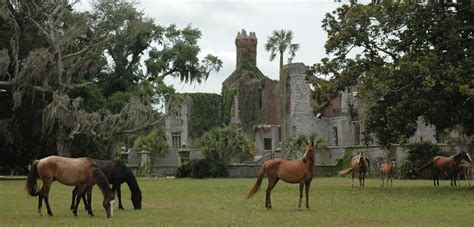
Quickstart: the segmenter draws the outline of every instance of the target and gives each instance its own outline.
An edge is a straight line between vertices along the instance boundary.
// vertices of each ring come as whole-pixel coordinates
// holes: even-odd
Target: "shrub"
[[[247,136],[241,132],[241,130],[233,126],[229,126],[222,128],[214,128],[205,133],[198,141],[199,146],[202,154],[205,158],[217,163],[222,163],[229,164],[233,159],[237,159],[241,162],[252,158],[255,147],[254,143]]]
[[[447,156],[448,154],[444,151],[437,145],[430,142],[419,142],[413,144],[407,145],[408,155],[406,161],[401,165],[400,169],[400,173],[403,178],[413,178],[415,177],[413,173],[414,168],[419,167],[424,164],[429,162],[434,156]],[[429,178],[429,171],[425,171],[420,177]]]
[[[176,177],[179,178],[186,177],[199,178],[203,178],[228,177],[228,172],[227,167],[223,164],[207,159],[202,159],[198,160],[192,160],[184,164],[177,169]]]

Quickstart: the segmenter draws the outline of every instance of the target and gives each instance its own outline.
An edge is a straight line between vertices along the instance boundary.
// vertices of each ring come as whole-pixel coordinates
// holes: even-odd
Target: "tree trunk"
[[[286,86],[286,76],[284,75],[283,68],[283,53],[284,52],[280,51],[280,68],[279,72],[280,76],[280,81],[281,101],[281,114],[280,112],[281,133],[280,138],[281,136],[281,147],[280,147],[282,152],[286,152],[286,130],[287,132],[286,125],[286,101],[287,97]]]
[[[114,139],[110,139],[112,140],[108,143],[107,148],[107,158],[108,160],[112,160],[115,159],[115,154],[116,140]]]
[[[70,148],[71,141],[67,139],[69,138],[68,137],[63,126],[59,126],[58,132],[57,143],[56,143],[58,155],[64,157],[71,157]]]

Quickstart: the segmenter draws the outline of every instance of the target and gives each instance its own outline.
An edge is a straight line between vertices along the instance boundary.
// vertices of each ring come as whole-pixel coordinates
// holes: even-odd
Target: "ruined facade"
[[[282,138],[281,131],[282,116],[286,116],[286,137],[317,133],[325,139],[330,151],[323,154],[318,154],[317,165],[332,165],[344,155],[346,147],[359,147],[365,150],[361,145],[365,114],[362,101],[352,92],[348,90],[333,100],[331,105],[324,112],[324,116],[316,116],[313,111],[316,102],[311,97],[312,89],[306,78],[306,66],[302,63],[295,63],[286,65],[283,70],[285,81],[287,96],[281,97],[279,81],[273,80],[264,75],[257,67],[257,38],[255,33],[243,30],[237,34],[235,41],[236,49],[236,70],[223,82],[220,106],[221,112],[222,125],[232,124],[239,125],[243,131],[253,136],[258,150],[256,159],[260,159],[286,156],[280,152]],[[188,99],[182,106],[179,114],[171,114],[166,123],[172,156],[181,148],[180,144],[185,144],[193,151],[192,156],[198,157],[199,153],[193,142],[196,138],[190,136],[189,129],[192,119],[188,115],[193,103]],[[435,141],[433,128],[424,125],[420,120],[419,129],[411,142],[422,140]],[[286,98],[285,113],[282,113],[281,98]],[[372,146],[371,150],[379,150],[380,156],[384,154],[378,146]],[[181,138],[175,137],[180,132]]]

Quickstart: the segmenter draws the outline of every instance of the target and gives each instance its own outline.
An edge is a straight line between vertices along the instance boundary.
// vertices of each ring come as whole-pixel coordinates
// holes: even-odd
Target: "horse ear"
[[[311,144],[313,148],[314,146],[314,141],[311,141]]]
[[[306,140],[305,139],[306,145],[309,145],[308,141]]]

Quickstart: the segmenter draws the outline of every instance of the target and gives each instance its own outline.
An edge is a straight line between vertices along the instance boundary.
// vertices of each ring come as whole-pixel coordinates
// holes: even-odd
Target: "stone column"
[[[143,146],[143,148],[141,152],[139,152],[140,160],[140,165],[139,167],[140,171],[140,175],[147,175],[150,173],[151,167],[151,152],[150,152],[146,150],[146,146]]]

